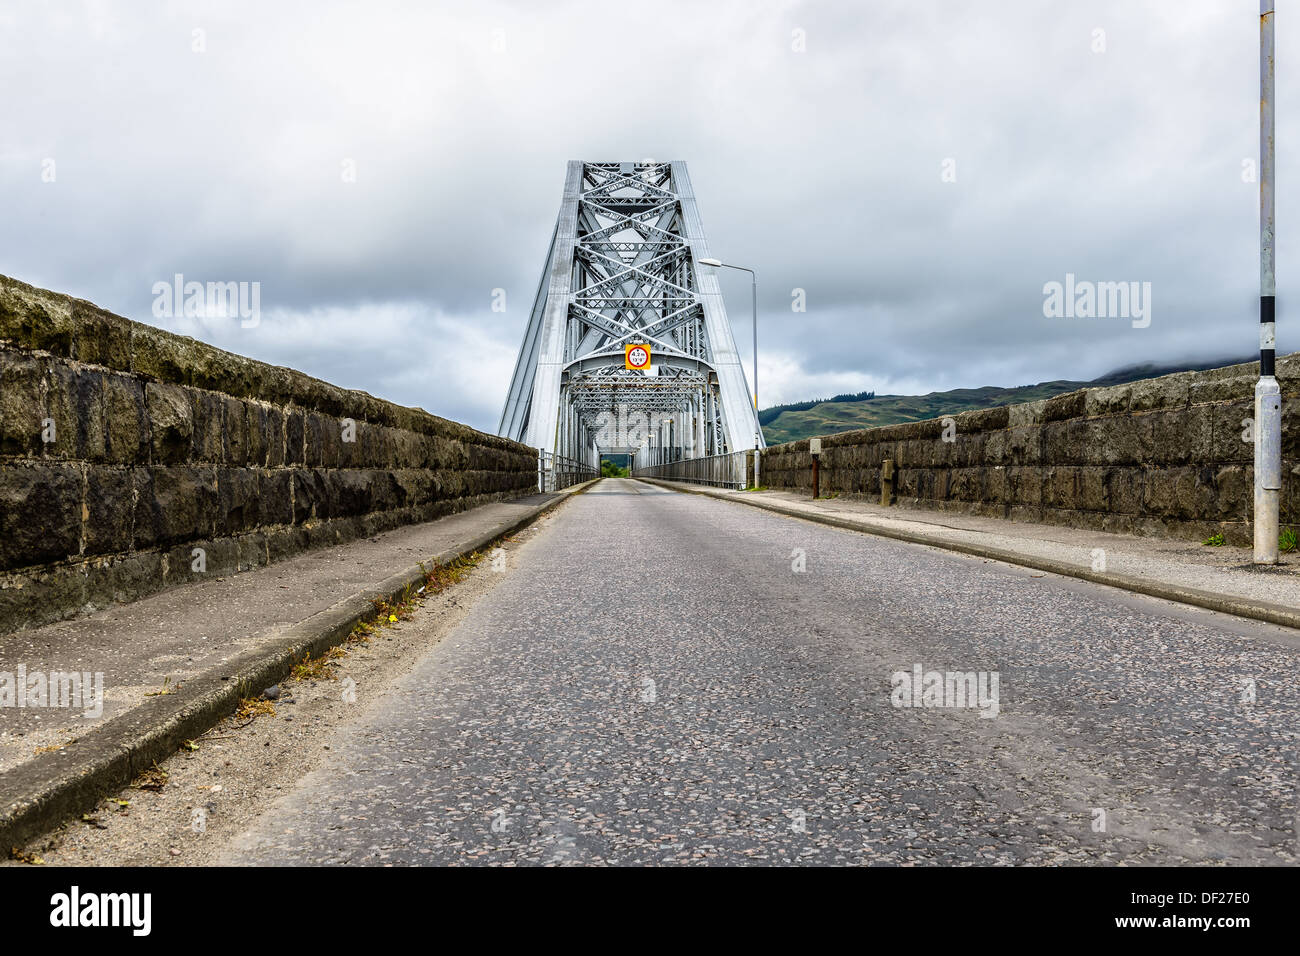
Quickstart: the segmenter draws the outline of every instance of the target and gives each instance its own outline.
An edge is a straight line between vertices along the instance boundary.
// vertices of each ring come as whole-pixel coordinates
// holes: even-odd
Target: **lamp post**
[[[1260,377],[1255,389],[1253,561],[1257,564],[1274,564],[1278,562],[1281,473],[1281,396],[1275,373],[1274,165],[1274,0],[1261,0],[1260,7],[1260,293]]]
[[[753,366],[753,400],[755,413],[758,414],[758,396],[757,389],[758,371],[757,348],[757,315],[756,274],[753,269],[723,262],[713,258],[701,258],[698,264],[711,268],[729,268],[739,271],[748,272],[751,276],[753,336],[754,357]]]

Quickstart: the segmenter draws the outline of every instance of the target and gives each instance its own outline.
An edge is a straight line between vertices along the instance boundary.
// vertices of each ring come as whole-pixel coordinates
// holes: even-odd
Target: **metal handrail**
[[[538,466],[538,491],[551,493],[597,477],[597,470],[592,466],[580,461],[539,449]]]
[[[632,477],[656,478],[740,489],[746,488],[749,477],[749,461],[752,449],[718,455],[683,459],[644,467],[634,468],[631,473]]]

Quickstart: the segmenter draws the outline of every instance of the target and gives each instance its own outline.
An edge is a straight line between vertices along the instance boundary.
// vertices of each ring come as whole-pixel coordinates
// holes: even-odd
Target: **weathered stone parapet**
[[[120,317],[88,303],[0,276],[0,632],[33,626],[151,593],[197,577],[247,569],[303,550],[438,517],[464,508],[529,492],[536,486],[536,451],[416,409],[407,408]],[[192,571],[200,548],[205,571]]]
[[[823,436],[819,486],[825,492],[879,498],[881,462],[895,461],[895,493],[901,503],[988,515],[1132,533],[1199,539],[1220,531],[1232,543],[1249,544],[1253,481],[1253,445],[1243,439],[1258,374],[1257,363],[1197,372],[1184,372],[1112,387],[1083,389],[1037,402],[966,412],[944,419],[935,419]],[[1278,358],[1277,372],[1283,393],[1283,524],[1300,523],[1300,353]],[[811,460],[806,439],[770,447],[763,455],[763,483],[768,487],[811,491]]]

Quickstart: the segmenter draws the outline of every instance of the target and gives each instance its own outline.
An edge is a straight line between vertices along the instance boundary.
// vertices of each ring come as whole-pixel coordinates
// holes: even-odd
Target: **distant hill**
[[[1059,380],[1015,387],[986,387],[935,392],[920,396],[876,395],[870,392],[837,396],[829,400],[792,403],[761,410],[759,414],[768,445],[815,436],[950,415],[965,411],[1040,400],[1084,387],[1104,387],[1184,371],[1208,369],[1254,361],[1252,357],[1206,362],[1172,365],[1140,364],[1121,368],[1091,381]]]

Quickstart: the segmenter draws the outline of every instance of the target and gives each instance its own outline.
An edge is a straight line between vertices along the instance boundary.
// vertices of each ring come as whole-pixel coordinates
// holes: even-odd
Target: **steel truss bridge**
[[[634,454],[638,467],[736,453],[763,443],[715,273],[698,263],[710,255],[685,162],[569,162],[559,214],[497,433],[539,448],[542,452],[596,467],[602,453]],[[652,364],[645,372],[625,368],[625,345],[648,345]]]

